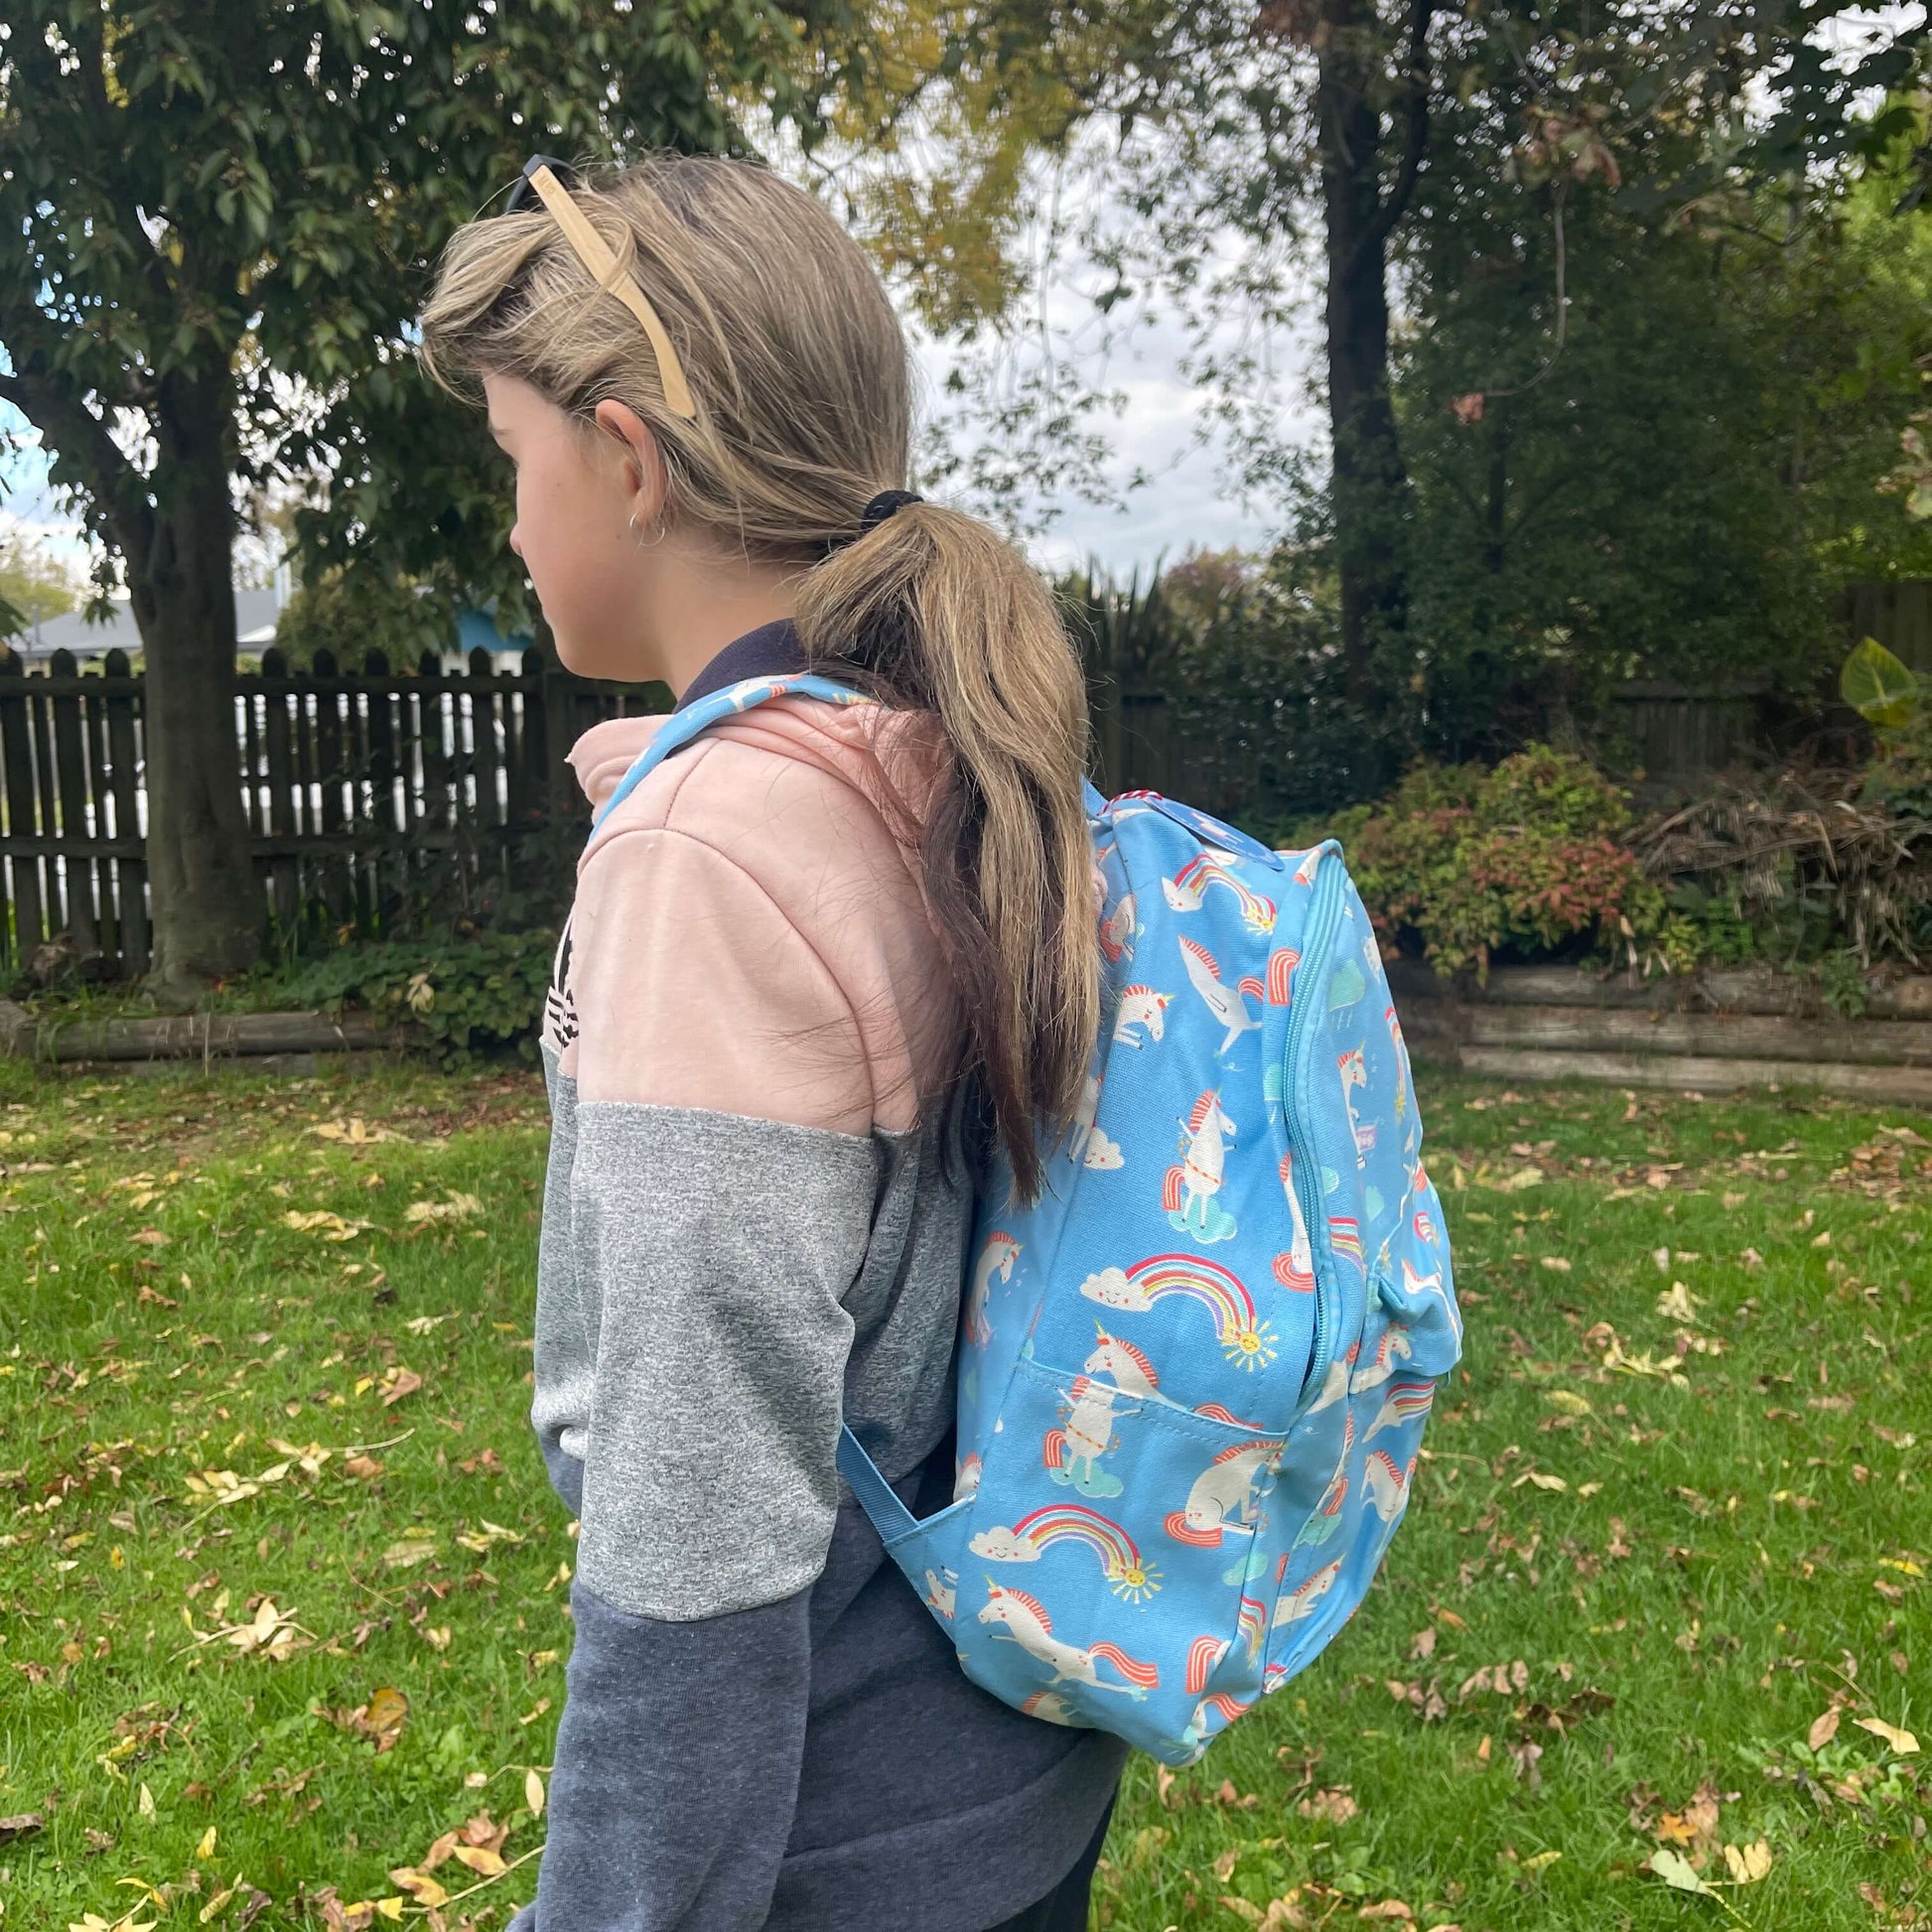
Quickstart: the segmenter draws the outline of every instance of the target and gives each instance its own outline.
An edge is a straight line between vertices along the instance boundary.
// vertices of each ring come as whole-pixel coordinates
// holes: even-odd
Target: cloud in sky
[[[1100,374],[1105,385],[1123,392],[1126,407],[1096,424],[1108,453],[1104,465],[1117,486],[1139,471],[1151,481],[1125,492],[1120,508],[1096,505],[1050,477],[1037,481],[1036,501],[1057,511],[1046,531],[1028,546],[1039,564],[1054,571],[1093,561],[1121,576],[1178,558],[1191,548],[1259,547],[1275,533],[1267,505],[1242,503],[1224,445],[1197,436],[1207,401],[1185,376],[1187,333],[1173,317],[1155,316],[1115,346]],[[47,482],[47,463],[28,424],[8,406],[0,403],[0,429],[24,440],[12,453],[0,451],[0,510],[44,530],[53,546],[81,559],[85,550],[77,520],[62,508]],[[1299,308],[1307,322],[1279,345],[1275,383],[1282,401],[1280,430],[1293,443],[1313,444],[1325,435],[1325,423],[1303,396],[1316,347],[1318,297],[1311,288]],[[917,340],[915,350],[926,395],[936,403],[954,357],[947,345]],[[1081,278],[1078,264],[1070,266],[1069,286]]]

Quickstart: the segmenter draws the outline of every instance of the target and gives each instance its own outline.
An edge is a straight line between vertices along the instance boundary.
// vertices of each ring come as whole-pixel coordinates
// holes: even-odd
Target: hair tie
[[[861,534],[869,533],[904,506],[925,500],[918,492],[898,489],[886,489],[875,494],[866,505],[861,515]]]

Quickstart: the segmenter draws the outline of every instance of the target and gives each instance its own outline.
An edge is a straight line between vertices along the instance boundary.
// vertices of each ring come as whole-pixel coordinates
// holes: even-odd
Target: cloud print
[[[1129,1280],[1125,1272],[1116,1266],[1089,1276],[1081,1285],[1081,1294],[1105,1306],[1130,1311],[1147,1311],[1151,1307],[1151,1302],[1144,1289]]]
[[[1123,1158],[1119,1144],[1111,1140],[1097,1127],[1091,1130],[1082,1162],[1086,1168],[1097,1170],[1117,1170],[1123,1167]]]
[[[1016,1536],[1011,1530],[996,1526],[981,1532],[970,1541],[969,1548],[974,1555],[993,1561],[1026,1563],[1037,1561],[1040,1553],[1037,1547]]]

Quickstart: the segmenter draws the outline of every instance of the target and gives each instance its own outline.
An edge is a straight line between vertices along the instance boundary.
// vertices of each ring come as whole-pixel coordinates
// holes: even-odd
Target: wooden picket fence
[[[413,670],[393,670],[379,649],[348,670],[321,650],[312,668],[292,675],[272,648],[257,673],[236,675],[234,709],[246,816],[266,916],[285,934],[326,925],[375,933],[398,928],[420,907],[459,908],[518,880],[518,854],[548,828],[581,826],[583,801],[565,760],[573,740],[600,719],[668,709],[666,688],[605,685],[578,679],[528,650],[515,671],[499,672],[482,649],[454,674],[432,653]],[[0,962],[25,961],[61,935],[109,975],[142,973],[150,962],[145,831],[143,680],[118,649],[85,674],[66,650],[33,675],[0,650]]]

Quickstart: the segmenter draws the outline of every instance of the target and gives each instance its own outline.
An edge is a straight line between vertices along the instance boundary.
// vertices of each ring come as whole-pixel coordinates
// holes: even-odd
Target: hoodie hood
[[[712,745],[733,747],[732,768],[745,771],[744,754],[753,753],[812,770],[836,782],[841,804],[890,819],[887,801],[896,794],[919,825],[925,821],[938,784],[949,762],[936,715],[926,710],[893,709],[881,704],[844,705],[787,693],[716,722],[696,739],[672,753],[594,834],[585,849],[585,862],[610,839],[664,808],[640,802],[666,785],[675,786]],[[601,810],[637,758],[647,749],[670,714],[606,720],[588,730],[571,750],[568,760],[594,812]],[[835,796],[821,784],[810,788],[820,797]],[[908,866],[917,869],[917,853],[906,853]]]

